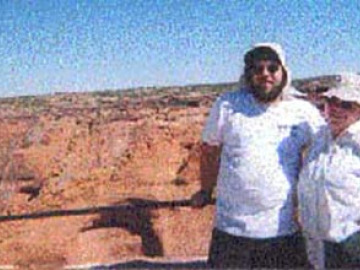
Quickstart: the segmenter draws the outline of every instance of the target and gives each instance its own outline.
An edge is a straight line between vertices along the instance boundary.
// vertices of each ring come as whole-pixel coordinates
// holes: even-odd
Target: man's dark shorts
[[[357,232],[339,243],[329,242],[325,241],[325,264],[326,268],[355,268],[360,269],[360,232]]]
[[[259,239],[234,236],[219,230],[215,228],[213,231],[208,260],[210,267],[217,268],[308,268],[309,266],[306,253],[305,241],[301,234],[299,233],[287,236],[273,238]]]

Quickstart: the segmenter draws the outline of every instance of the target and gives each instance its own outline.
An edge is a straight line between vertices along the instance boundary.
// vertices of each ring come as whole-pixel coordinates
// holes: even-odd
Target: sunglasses
[[[251,67],[253,74],[259,74],[263,73],[266,68],[268,72],[272,74],[276,73],[279,70],[280,66],[280,65],[276,63],[271,63],[273,64],[265,65],[256,65],[256,64]]]
[[[345,109],[352,109],[354,108],[354,104],[353,102],[340,100],[334,97],[332,97],[329,99],[330,105],[330,107],[336,106],[337,105],[342,108]]]

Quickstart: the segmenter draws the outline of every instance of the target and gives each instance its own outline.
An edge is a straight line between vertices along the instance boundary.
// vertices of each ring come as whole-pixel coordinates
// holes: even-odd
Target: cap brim
[[[333,88],[324,93],[323,95],[327,97],[331,97],[334,96],[344,101],[348,101],[360,103],[360,90],[356,88],[352,87],[340,87],[338,88]]]

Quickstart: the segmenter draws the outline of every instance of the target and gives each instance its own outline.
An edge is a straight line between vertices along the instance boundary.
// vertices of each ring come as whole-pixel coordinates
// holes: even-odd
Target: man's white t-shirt
[[[203,132],[203,141],[211,145],[222,146],[221,161],[217,184],[217,201],[215,225],[218,229],[233,235],[254,238],[266,238],[292,234],[298,230],[293,218],[293,201],[296,183],[301,163],[301,150],[310,142],[313,133],[317,131],[324,123],[323,119],[317,109],[306,101],[293,99],[281,101],[275,104],[267,105],[258,102],[247,89],[243,88],[237,91],[226,93],[219,97],[213,106]]]

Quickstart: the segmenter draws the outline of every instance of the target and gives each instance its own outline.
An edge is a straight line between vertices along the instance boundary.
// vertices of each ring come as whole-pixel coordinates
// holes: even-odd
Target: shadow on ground
[[[104,212],[99,212],[100,216],[94,220],[91,225],[82,229],[82,232],[96,229],[116,227],[126,229],[129,233],[138,235],[141,237],[143,254],[150,257],[157,256],[163,256],[163,246],[159,237],[153,227],[153,223],[152,221],[154,216],[151,209],[159,205],[160,202],[134,198],[128,198],[126,201],[128,207],[118,208]]]

